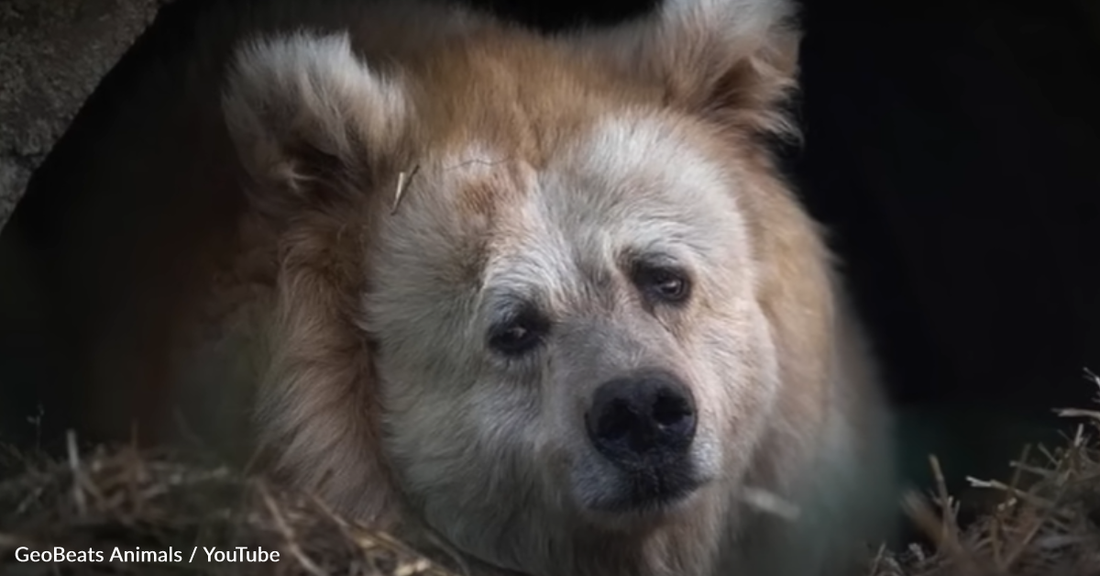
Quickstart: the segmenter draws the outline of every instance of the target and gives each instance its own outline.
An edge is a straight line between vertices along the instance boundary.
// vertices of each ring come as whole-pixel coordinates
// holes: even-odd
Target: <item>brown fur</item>
[[[133,81],[130,108],[117,110],[95,150],[71,160],[72,185],[95,191],[102,206],[144,205],[144,222],[109,235],[73,233],[72,260],[115,266],[104,279],[89,279],[78,265],[58,265],[80,305],[103,312],[69,319],[81,344],[72,379],[94,403],[77,424],[103,437],[124,437],[136,418],[146,442],[178,441],[176,409],[207,443],[255,437],[271,469],[299,486],[320,491],[345,512],[384,526],[439,530],[485,574],[520,568],[536,576],[716,574],[718,570],[757,570],[761,574],[801,574],[843,566],[842,539],[878,534],[882,500],[861,493],[890,491],[886,415],[867,353],[843,297],[820,232],[781,179],[759,138],[793,130],[780,106],[795,83],[797,40],[782,5],[760,0],[670,0],[668,11],[613,28],[546,37],[484,17],[423,4],[279,0],[252,12],[223,7],[199,18],[196,31],[208,47],[174,55],[165,65],[178,77],[149,76]],[[515,439],[467,426],[457,407],[478,398],[500,403],[501,427],[527,416],[515,390],[493,398],[481,382],[496,369],[472,339],[459,338],[488,268],[535,245],[564,263],[537,205],[584,217],[576,202],[593,202],[597,213],[611,202],[594,189],[591,197],[539,195],[546,174],[573,174],[563,158],[616,121],[654,139],[654,150],[680,151],[730,187],[745,247],[712,246],[744,266],[699,279],[696,307],[637,316],[620,273],[586,261],[584,279],[548,276],[547,306],[565,319],[561,344],[593,372],[652,360],[687,374],[714,412],[744,424],[744,436],[717,421],[723,473],[682,507],[653,517],[602,519],[572,508],[566,488],[540,480],[524,484],[511,472],[557,478],[579,457],[568,442],[570,392],[545,391],[538,424]],[[438,499],[464,500],[433,481],[427,459],[395,438],[429,424],[453,443],[432,456],[444,467],[459,442],[470,442],[476,458],[455,474],[480,472],[491,493],[534,515],[479,526],[477,513],[459,519],[433,508]],[[845,526],[800,529],[755,511],[737,498],[751,484],[801,503],[814,521]],[[747,348],[730,352],[753,385],[717,390],[706,368],[721,324]],[[642,214],[665,201],[642,167],[628,186]],[[452,301],[416,343],[385,326],[403,313],[407,325]],[[393,381],[411,370],[462,379],[440,390],[421,380]],[[427,409],[449,396],[457,411],[425,424]],[[349,22],[355,56],[331,37]],[[831,468],[870,463],[862,480]],[[395,209],[399,173],[412,174]],[[547,456],[542,462],[523,460],[527,447]],[[230,449],[246,458],[253,446],[247,441]],[[410,260],[440,255],[433,269]],[[593,385],[576,376],[577,396]],[[299,24],[320,32],[292,36]],[[440,354],[410,352],[416,345]]]

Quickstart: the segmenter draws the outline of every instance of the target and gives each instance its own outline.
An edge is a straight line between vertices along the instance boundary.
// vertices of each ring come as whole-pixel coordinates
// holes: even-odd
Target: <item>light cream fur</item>
[[[163,353],[100,364],[88,378],[93,389],[138,374],[163,392],[148,401],[161,415],[180,402],[190,427],[206,439],[237,435],[247,407],[264,464],[290,482],[322,494],[348,515],[414,535],[428,529],[463,554],[478,574],[522,573],[537,576],[810,575],[839,573],[860,538],[886,538],[893,504],[889,416],[857,322],[847,305],[821,233],[778,174],[761,138],[795,133],[781,106],[796,84],[798,35],[782,0],[667,0],[657,12],[617,26],[544,36],[479,14],[413,1],[279,1],[251,13],[214,12],[203,17],[198,34],[216,46],[180,64],[194,79],[217,87],[174,96],[185,122],[161,118],[146,131],[177,129],[177,141],[151,161],[158,172],[123,178],[97,173],[98,182],[136,189],[161,180],[166,195],[196,195],[192,224],[218,212],[208,231],[189,229],[180,266],[189,282],[162,290],[171,305],[160,316],[128,325],[163,335]],[[617,472],[587,443],[582,414],[595,386],[616,375],[646,366],[667,369],[686,380],[699,405],[699,428],[690,458],[706,483],[685,500],[658,513],[611,516],[588,506],[616,489]],[[486,331],[509,301],[534,301],[553,322],[544,344],[526,358],[505,360],[487,348]],[[688,270],[693,296],[684,308],[645,306],[625,267],[637,254],[658,255]],[[800,509],[797,519],[782,518],[749,505],[751,490],[772,492]],[[128,336],[108,336],[99,347],[117,361]],[[171,438],[170,426],[153,427],[150,438]]]

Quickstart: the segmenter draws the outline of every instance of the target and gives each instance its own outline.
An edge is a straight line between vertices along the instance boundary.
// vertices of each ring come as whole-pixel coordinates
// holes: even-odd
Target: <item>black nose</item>
[[[587,432],[596,449],[612,462],[621,467],[651,466],[677,459],[688,450],[696,430],[696,412],[694,400],[689,390],[680,380],[664,372],[650,371],[608,381],[598,387],[586,417]]]

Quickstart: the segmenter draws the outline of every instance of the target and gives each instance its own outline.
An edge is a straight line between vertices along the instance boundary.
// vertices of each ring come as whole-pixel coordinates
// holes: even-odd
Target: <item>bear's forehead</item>
[[[648,220],[687,221],[707,220],[707,214],[722,204],[733,201],[735,162],[719,154],[705,130],[684,119],[657,111],[623,109],[592,118],[590,123],[556,136],[556,146],[533,158],[523,150],[502,146],[492,140],[474,139],[426,154],[431,176],[460,222],[497,221],[501,226],[535,217],[556,227],[603,225],[605,229],[638,227]]]
[[[693,261],[722,257],[715,252],[737,241],[715,242],[737,232],[736,183],[723,161],[710,153],[709,142],[695,127],[668,115],[623,110],[599,118],[561,141],[540,163],[486,140],[475,140],[444,150],[426,152],[399,211],[405,214],[393,231],[404,240],[410,257],[432,267],[460,266],[465,272],[453,275],[473,281],[495,266],[542,278],[574,278],[585,265],[606,266],[622,258],[625,252],[660,252]]]

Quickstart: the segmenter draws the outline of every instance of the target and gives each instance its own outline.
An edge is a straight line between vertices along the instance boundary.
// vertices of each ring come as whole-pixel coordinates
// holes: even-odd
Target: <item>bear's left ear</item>
[[[663,86],[667,103],[712,117],[733,128],[755,133],[795,136],[797,132],[785,111],[785,102],[797,85],[799,33],[795,20],[795,11],[791,0],[662,0],[655,11],[627,24],[611,29],[581,33],[579,46],[587,50],[595,50],[597,57],[610,57],[616,66],[628,67],[632,75],[641,74]]]
[[[377,172],[396,149],[409,124],[411,102],[399,77],[383,74],[355,56],[347,34],[316,35],[301,33],[256,40],[237,48],[222,99],[223,115],[240,159],[251,178],[250,201],[262,213],[279,217],[300,209],[324,195],[359,193],[370,187],[369,176]]]

